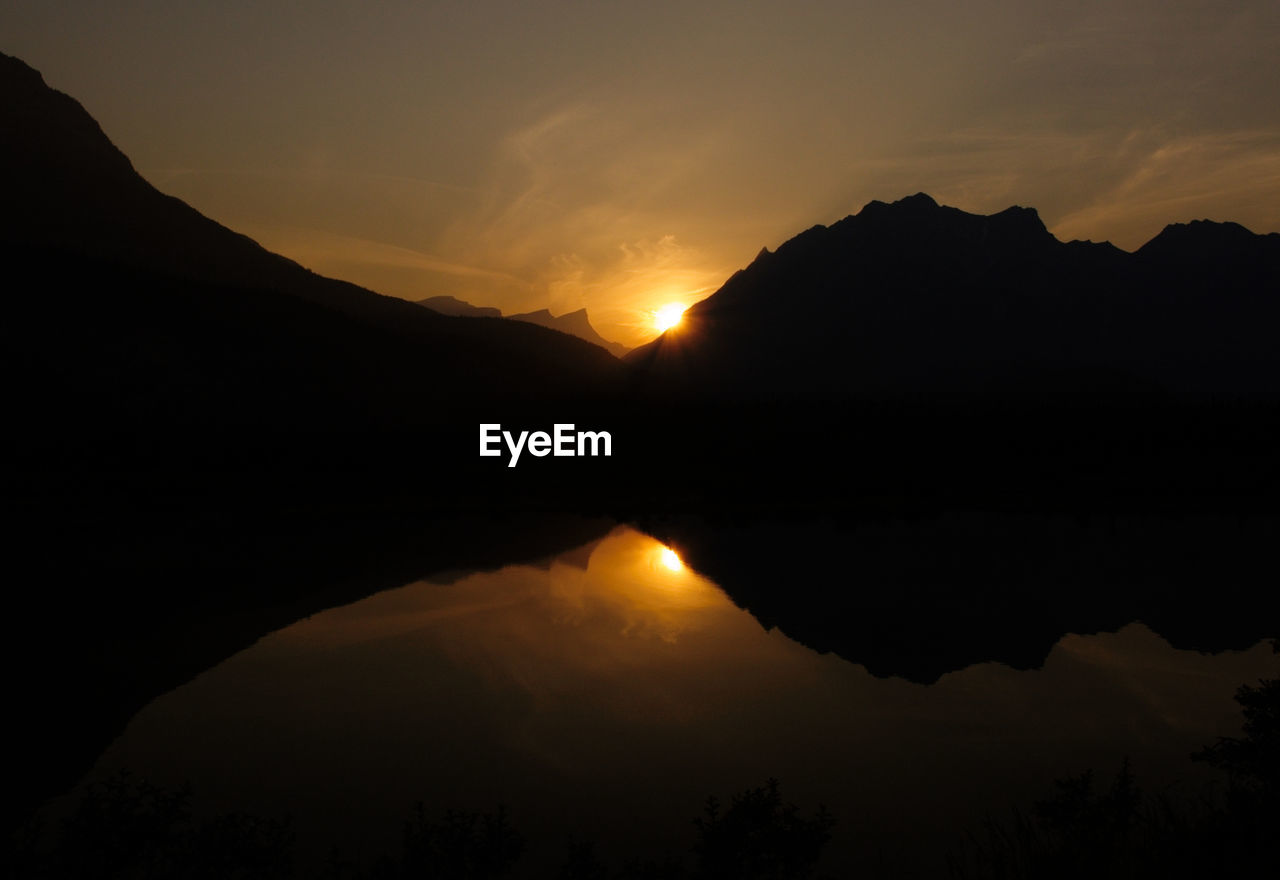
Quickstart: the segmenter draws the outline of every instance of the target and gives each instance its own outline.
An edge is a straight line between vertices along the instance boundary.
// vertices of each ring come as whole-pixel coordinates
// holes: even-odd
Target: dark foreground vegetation
[[[936,874],[964,880],[1032,880],[1036,878],[1221,878],[1270,876],[1280,850],[1280,678],[1241,687],[1236,696],[1245,717],[1241,736],[1219,740],[1191,757],[1224,772],[1224,782],[1190,797],[1142,792],[1126,760],[1109,784],[1099,785],[1092,771],[1059,780],[1051,796],[1005,820],[991,820],[954,848]],[[52,828],[30,823],[8,840],[7,870],[14,878],[271,878],[299,876],[289,821],[233,813],[197,819],[189,789],[162,789],[122,774],[87,788],[74,810]],[[692,824],[687,854],[613,861],[589,839],[569,837],[560,867],[549,875],[564,880],[802,880],[820,875],[820,858],[836,827],[836,818],[820,806],[810,814],[785,801],[776,780],[734,794],[726,806],[712,796]],[[528,843],[502,807],[492,812],[447,811],[434,817],[419,803],[404,823],[401,851],[368,865],[354,864],[335,851],[318,875],[333,880],[399,880],[405,878],[476,880],[529,876],[521,867]]]
[[[288,821],[234,813],[196,819],[190,789],[160,788],[121,774],[87,788],[74,811],[51,830],[32,822],[10,841],[7,867],[14,878],[240,878],[244,880],[305,876],[296,869],[293,832]],[[681,859],[630,859],[613,871],[589,839],[569,837],[560,869],[552,874],[565,880],[699,878],[811,878],[836,821],[822,806],[809,818],[783,799],[776,779],[734,795],[726,807],[712,795],[694,823],[693,870]],[[447,810],[435,818],[419,802],[404,823],[401,852],[381,857],[371,866],[354,865],[335,850],[318,875],[331,880],[398,880],[412,878],[484,880],[527,875],[519,869],[527,844],[502,807],[490,813]]]
[[[958,880],[1032,880],[1036,878],[1232,878],[1275,876],[1280,853],[1280,678],[1241,687],[1236,696],[1245,717],[1242,737],[1225,738],[1193,755],[1193,760],[1205,762],[1226,774],[1225,787],[1189,798],[1142,792],[1125,761],[1109,785],[1099,786],[1090,771],[1057,782],[1053,796],[1036,804],[1030,813],[1016,811],[1007,821],[991,821],[948,858],[951,875]]]

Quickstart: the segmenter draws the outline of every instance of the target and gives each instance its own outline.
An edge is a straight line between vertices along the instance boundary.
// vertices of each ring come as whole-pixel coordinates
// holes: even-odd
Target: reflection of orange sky
[[[510,610],[522,613],[532,605],[544,610],[557,626],[584,631],[599,629],[601,637],[655,638],[674,643],[683,632],[704,630],[722,623],[718,616],[729,610],[735,618],[741,616],[716,586],[683,565],[673,550],[634,530],[619,528],[592,547],[586,567],[556,559],[543,577],[513,579],[520,588],[511,590],[512,579],[502,578],[502,589],[492,589],[493,577],[489,572],[471,575],[449,585],[412,585],[364,600],[338,619],[319,615],[293,635],[316,644],[343,645],[396,637],[439,625],[453,625]]]
[[[990,662],[945,675],[932,687],[872,677],[861,667],[832,655],[819,655],[762,625],[687,565],[672,566],[667,547],[632,529],[621,526],[594,544],[543,563],[469,575],[446,584],[421,581],[312,616],[264,639],[145,708],[98,763],[99,774],[125,765],[157,783],[191,781],[197,792],[231,808],[293,817],[300,836],[317,835],[325,853],[344,835],[369,833],[394,849],[405,808],[417,800],[470,809],[509,804],[515,824],[533,840],[561,840],[566,828],[599,835],[621,859],[630,836],[652,829],[664,846],[688,847],[690,819],[710,792],[724,795],[777,775],[789,799],[830,805],[849,835],[921,834],[952,821],[1043,797],[1052,779],[1088,766],[1110,773],[1124,754],[1140,757],[1137,772],[1201,778],[1209,771],[1186,760],[1196,747],[1239,728],[1233,689],[1275,666],[1268,646],[1214,656],[1175,650],[1140,624],[1114,634],[1064,637],[1040,670],[1021,672]]]
[[[586,570],[555,564],[551,571],[550,595],[560,605],[561,621],[610,625],[621,635],[632,637],[655,637],[672,643],[684,632],[714,626],[716,610],[723,610],[726,599],[719,589],[681,564],[672,550],[635,531],[616,531],[598,545]]]

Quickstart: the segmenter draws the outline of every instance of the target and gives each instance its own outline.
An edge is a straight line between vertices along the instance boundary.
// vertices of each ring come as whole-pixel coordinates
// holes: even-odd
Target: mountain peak
[[[0,52],[0,79],[14,81],[26,80],[30,87],[47,87],[43,77],[37,70],[16,57]]]
[[[1171,260],[1181,264],[1194,257],[1197,261],[1231,260],[1245,253],[1280,251],[1280,234],[1258,235],[1238,223],[1201,220],[1169,224],[1156,236],[1135,252],[1145,259]]]
[[[1220,222],[1207,219],[1200,219],[1182,223],[1172,223],[1165,226],[1163,230],[1144,247],[1163,241],[1176,242],[1199,241],[1216,241],[1216,242],[1251,239],[1254,234],[1239,224],[1232,222]]]
[[[502,316],[498,308],[476,306],[470,303],[449,295],[438,295],[418,300],[417,304],[446,315],[466,317],[486,317],[497,318]]]
[[[919,208],[935,208],[939,207],[937,202],[930,196],[923,192],[917,192],[916,194],[902,198],[893,204],[900,207]]]
[[[507,316],[509,319],[533,323],[577,337],[603,348],[616,357],[621,357],[629,351],[626,346],[604,339],[590,323],[586,307],[555,317],[548,308],[535,311]]]
[[[1005,210],[989,216],[989,221],[993,227],[1007,234],[1014,236],[1037,238],[1045,237],[1053,238],[1034,208],[1018,206],[1011,206]]]
[[[52,193],[71,196],[113,188],[102,200],[108,203],[119,196],[119,189],[132,190],[140,180],[128,158],[116,148],[89,113],[75,99],[48,86],[40,73],[19,59],[0,53],[0,126],[6,133],[0,144],[0,156],[11,205],[25,201],[35,210],[20,222],[56,222],[56,215],[40,206]],[[9,216],[16,223],[20,218]]]
[[[1014,222],[1031,224],[1041,229],[1045,228],[1035,208],[1015,205],[1009,207],[1004,210],[993,215],[993,218],[1006,218]]]
[[[897,200],[891,203],[875,200],[868,202],[856,216],[861,216],[869,214],[873,216],[882,213],[892,212],[899,213],[918,213],[939,208],[938,203],[930,196],[922,192],[917,193]]]

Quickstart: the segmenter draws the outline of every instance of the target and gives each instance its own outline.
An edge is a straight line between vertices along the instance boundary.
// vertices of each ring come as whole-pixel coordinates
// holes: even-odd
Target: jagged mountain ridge
[[[1280,392],[1280,358],[1269,341],[1280,316],[1280,236],[1256,235],[1236,225],[1205,222],[1171,226],[1132,255],[1107,243],[1057,241],[1032,209],[1015,207],[990,216],[969,214],[918,194],[890,204],[876,201],[829,227],[814,226],[770,253],[767,249],[712,296],[688,309],[682,324],[627,358],[653,378],[695,387],[713,386],[738,394],[891,394],[921,392],[1167,391]]]
[[[504,316],[508,319],[530,323],[573,336],[599,346],[620,359],[631,350],[621,344],[602,338],[590,322],[587,312],[584,308],[555,317],[548,309]],[[442,314],[466,317],[504,317],[498,308],[477,306],[452,296],[442,295],[416,300],[417,304]]]

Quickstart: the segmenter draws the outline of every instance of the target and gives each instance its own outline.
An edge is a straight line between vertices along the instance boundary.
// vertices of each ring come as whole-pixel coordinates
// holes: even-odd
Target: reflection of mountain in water
[[[139,708],[274,631],[316,613],[419,578],[435,577],[447,584],[462,572],[494,570],[513,563],[546,559],[600,537],[613,525],[612,521],[569,516],[368,516],[297,512],[206,511],[175,516],[162,510],[127,515],[119,508],[98,512],[84,506],[45,515],[30,510],[22,527],[10,527],[6,557],[10,577],[31,587],[9,595],[6,641],[12,668],[26,671],[11,684],[7,706],[23,759],[3,804],[3,822],[19,818],[42,799],[71,785]]]
[[[833,652],[879,676],[897,676],[924,683],[979,662],[999,661],[1019,669],[1038,668],[1062,635],[1116,630],[1140,620],[1176,647],[1211,652],[1243,649],[1280,633],[1273,553],[1280,536],[1280,519],[1212,517],[1072,519],[981,515],[925,516],[889,522],[714,522],[692,517],[655,519],[641,524],[649,533],[678,550],[684,562],[716,581],[729,596],[761,622],[820,652]]]

